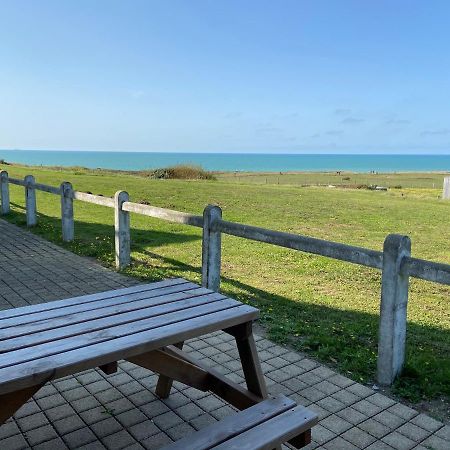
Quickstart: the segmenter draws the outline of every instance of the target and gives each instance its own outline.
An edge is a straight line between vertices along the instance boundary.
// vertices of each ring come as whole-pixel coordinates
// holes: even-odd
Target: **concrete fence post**
[[[36,191],[34,186],[35,182],[35,178],[31,175],[24,176],[25,188],[25,194],[26,216],[26,222],[28,227],[35,226],[37,223],[36,197]]]
[[[450,177],[446,177],[444,178],[443,187],[443,193],[442,198],[448,200],[450,200]]]
[[[3,214],[7,214],[10,212],[10,208],[9,185],[9,181],[8,172],[4,170],[0,171],[0,185],[1,213]]]
[[[208,205],[204,210],[203,217],[202,253],[202,286],[212,290],[218,292],[220,288],[221,252],[221,231],[214,231],[212,227],[215,221],[222,219],[222,211],[220,207],[212,205]]]
[[[62,233],[62,237],[63,241],[68,242],[73,241],[74,237],[74,222],[73,199],[73,188],[71,182],[64,182],[60,184],[61,196],[61,215]]]
[[[382,280],[380,314],[377,370],[377,380],[382,385],[391,385],[400,373],[403,367],[405,356],[406,328],[407,324],[407,310],[409,279],[408,275],[401,272],[401,265],[403,258],[411,255],[411,242],[409,237],[392,234],[387,236],[384,243],[383,252]]]
[[[129,212],[122,210],[122,203],[129,201],[129,194],[124,191],[117,191],[114,198],[115,200],[115,260],[117,269],[122,269],[130,264],[130,221]]]

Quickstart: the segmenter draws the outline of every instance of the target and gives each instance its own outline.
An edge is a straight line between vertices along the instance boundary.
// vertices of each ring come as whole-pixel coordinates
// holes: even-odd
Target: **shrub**
[[[216,180],[215,176],[211,173],[205,170],[199,166],[189,165],[178,165],[170,167],[157,169],[152,171],[143,173],[151,178],[160,179],[185,179],[196,180],[200,179],[203,180]]]

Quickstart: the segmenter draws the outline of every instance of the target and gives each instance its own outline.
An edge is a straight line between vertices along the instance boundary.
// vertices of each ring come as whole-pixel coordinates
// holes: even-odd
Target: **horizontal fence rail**
[[[73,199],[99,205],[108,207],[113,208],[115,207],[115,203],[113,198],[96,195],[77,191],[73,191],[72,195]]]
[[[202,228],[203,224],[203,217],[194,215],[188,213],[180,212],[168,209],[142,204],[130,202],[125,202],[122,206],[122,210],[139,214],[172,222],[194,226]]]
[[[243,238],[267,243],[296,250],[315,254],[370,267],[381,269],[383,256],[382,252],[319,239],[283,232],[276,231],[238,223],[220,220],[213,224],[212,228],[221,232]]]
[[[409,278],[413,277],[450,286],[450,265],[420,259],[411,257],[411,243],[409,237],[391,234],[384,241],[383,252],[320,239],[223,220],[221,209],[217,206],[208,205],[201,216],[139,203],[130,202],[128,193],[119,190],[113,198],[74,190],[70,183],[64,182],[58,187],[37,183],[31,175],[26,176],[23,180],[9,177],[7,171],[0,171],[0,210],[2,214],[10,213],[9,184],[25,187],[26,218],[28,227],[37,224],[36,190],[61,196],[62,237],[64,241],[74,240],[73,200],[81,201],[111,208],[115,210],[115,251],[117,268],[121,269],[129,265],[131,260],[130,241],[130,213],[138,214],[176,223],[202,228],[202,285],[217,292],[220,287],[221,253],[221,235],[225,234],[331,258],[381,270],[382,274],[377,369],[377,378],[380,384],[390,385],[400,373],[404,364],[406,333],[406,319],[409,285]]]
[[[402,262],[402,266],[401,270],[409,276],[441,284],[450,285],[450,265],[446,264],[433,262],[425,260],[409,257],[405,257]]]

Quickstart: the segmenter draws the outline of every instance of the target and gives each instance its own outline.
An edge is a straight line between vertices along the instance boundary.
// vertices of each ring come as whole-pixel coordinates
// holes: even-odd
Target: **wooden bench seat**
[[[267,450],[278,448],[283,443],[288,441],[293,446],[299,448],[308,444],[311,438],[310,430],[318,421],[317,415],[304,407],[296,405],[294,401],[282,395],[265,400],[249,408],[227,417],[218,422],[206,427],[195,433],[164,447],[164,450]]]

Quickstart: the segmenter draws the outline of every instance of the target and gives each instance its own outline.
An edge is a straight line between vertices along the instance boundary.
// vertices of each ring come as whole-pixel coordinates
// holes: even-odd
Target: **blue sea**
[[[87,151],[0,150],[0,158],[8,162],[15,162],[31,165],[54,166],[80,166],[92,168],[100,168],[132,170],[152,169],[187,163],[202,166],[205,170],[220,171],[255,171],[259,172],[314,171],[339,171],[368,172],[373,171],[384,172],[429,171],[450,171],[450,155],[390,155],[308,154],[202,153],[121,152]]]

